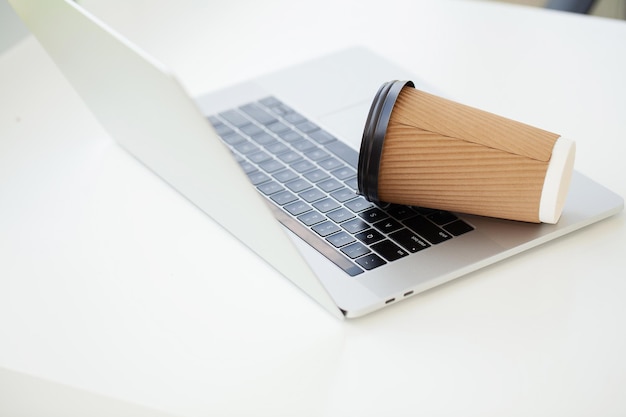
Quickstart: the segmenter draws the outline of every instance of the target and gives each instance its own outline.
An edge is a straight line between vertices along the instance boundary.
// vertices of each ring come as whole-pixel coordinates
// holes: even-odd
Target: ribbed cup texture
[[[531,222],[539,222],[539,206],[545,175],[554,145],[559,135],[425,93],[413,88],[404,88],[398,97],[389,122],[385,137],[378,180],[378,193],[381,201],[440,209]]]

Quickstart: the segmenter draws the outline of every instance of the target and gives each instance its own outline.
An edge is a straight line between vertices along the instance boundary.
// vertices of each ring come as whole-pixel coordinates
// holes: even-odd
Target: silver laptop
[[[377,207],[356,193],[356,168],[362,130],[372,98],[382,83],[395,79],[412,80],[420,90],[433,91],[418,78],[362,48],[349,49],[230,88],[191,99],[167,69],[77,5],[67,0],[9,0],[113,139],[337,317],[359,317],[617,213],[624,207],[622,198],[580,174],[575,173],[563,215],[557,225],[520,223],[407,206]]]

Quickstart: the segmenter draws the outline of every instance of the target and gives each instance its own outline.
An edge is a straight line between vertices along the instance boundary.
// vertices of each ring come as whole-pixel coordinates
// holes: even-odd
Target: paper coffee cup
[[[364,130],[359,158],[358,173],[358,191],[371,202],[411,205],[528,222],[556,223],[562,212],[572,175],[575,155],[575,143],[556,134],[417,90],[411,81],[390,81],[381,86],[372,103]]]

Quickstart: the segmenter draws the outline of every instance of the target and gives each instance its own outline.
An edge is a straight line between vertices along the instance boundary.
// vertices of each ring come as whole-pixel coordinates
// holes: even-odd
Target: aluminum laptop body
[[[284,212],[268,203],[268,199],[259,193],[210,124],[207,118],[258,100],[276,98],[355,149],[359,149],[361,133],[372,97],[383,82],[393,79],[410,79],[422,90],[433,90],[414,76],[362,48],[345,50],[230,88],[191,99],[169,71],[79,6],[67,0],[9,0],[96,117],[114,140],[337,317],[358,317],[613,215],[623,209],[622,198],[579,173],[575,173],[566,205],[558,225],[531,224],[473,216],[458,215],[473,231],[371,270],[351,276],[323,255],[325,249],[313,244],[285,227]],[[236,212],[238,207],[246,207],[254,216],[241,216]]]

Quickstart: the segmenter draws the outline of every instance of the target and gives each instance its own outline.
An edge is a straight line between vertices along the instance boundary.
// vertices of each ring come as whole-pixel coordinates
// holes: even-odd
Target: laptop
[[[114,140],[338,318],[359,317],[398,302],[419,293],[620,212],[624,199],[579,173],[574,174],[565,208],[558,224],[531,224],[407,206],[378,207],[358,194],[356,182],[358,151],[371,100],[382,83],[393,79],[412,80],[419,89],[437,93],[420,79],[362,47],[341,51],[219,91],[191,98],[168,69],[79,6],[68,0],[8,0]]]

